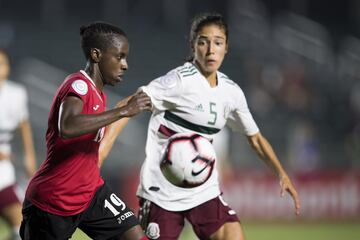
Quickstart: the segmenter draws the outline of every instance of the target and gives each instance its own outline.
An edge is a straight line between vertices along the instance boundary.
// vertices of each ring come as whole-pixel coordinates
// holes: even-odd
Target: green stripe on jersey
[[[191,76],[196,74],[197,72],[190,73],[190,72],[186,74],[183,74],[180,76],[185,77]]]
[[[188,71],[184,72],[178,74],[183,77],[184,77],[193,75],[197,73],[198,72],[191,72]]]
[[[196,69],[194,68],[186,68],[182,69],[178,72],[181,73],[189,73],[196,72]]]
[[[225,82],[231,85],[236,85],[236,83],[235,83],[229,79],[225,79]]]
[[[230,78],[226,75],[222,73],[219,73],[220,77],[220,78],[229,79],[230,81]]]
[[[211,134],[219,133],[220,129],[204,126],[198,125],[190,122],[174,114],[167,110],[166,109],[164,117],[165,119],[174,123],[180,126],[188,129],[194,131],[201,133],[212,135]]]

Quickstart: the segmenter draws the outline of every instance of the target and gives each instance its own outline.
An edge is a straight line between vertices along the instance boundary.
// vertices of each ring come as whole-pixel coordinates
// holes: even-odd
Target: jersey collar
[[[217,81],[217,85],[214,87],[210,87],[210,85],[205,77],[201,72],[196,65],[197,64],[195,64],[191,62],[188,62],[184,64],[189,64],[195,67],[195,68],[197,72],[197,74],[198,74],[202,77],[205,82],[206,80],[206,84],[210,89],[214,89],[213,90],[218,88],[220,84],[220,75],[219,71],[216,71]]]
[[[80,74],[81,73],[94,85],[95,88],[96,86],[94,82],[91,78],[84,70],[80,70]]]
[[[80,70],[80,73],[84,75],[92,84],[93,89],[102,102],[103,102],[102,94],[104,94],[100,91],[99,91],[95,84],[88,74],[83,70]]]

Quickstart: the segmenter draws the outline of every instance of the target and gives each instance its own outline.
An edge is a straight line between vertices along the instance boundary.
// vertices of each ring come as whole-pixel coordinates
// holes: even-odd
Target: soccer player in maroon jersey
[[[121,29],[106,23],[96,22],[80,28],[80,33],[82,38],[81,45],[87,61],[85,69],[68,76],[58,89],[55,95],[49,115],[46,137],[47,150],[46,159],[30,182],[26,192],[26,197],[23,207],[23,220],[20,231],[22,239],[69,239],[77,228],[81,229],[89,236],[94,239],[147,239],[144,235],[133,212],[126,205],[111,189],[104,181],[100,175],[99,166],[99,148],[100,142],[106,133],[105,126],[120,119],[133,116],[143,111],[150,110],[151,102],[148,96],[142,92],[138,92],[118,103],[117,107],[105,112],[106,102],[106,97],[103,91],[105,85],[114,85],[122,81],[123,76],[128,67],[127,60],[129,45],[127,37]]]

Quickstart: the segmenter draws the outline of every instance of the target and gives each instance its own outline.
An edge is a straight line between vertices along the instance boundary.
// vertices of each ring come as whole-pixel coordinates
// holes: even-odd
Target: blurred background
[[[278,181],[252,151],[244,136],[225,130],[215,139],[222,175],[224,197],[237,212],[243,223],[248,239],[320,239],[360,239],[360,24],[360,0],[271,0],[174,1],[168,0],[105,0],[101,1],[37,0],[30,1],[10,0],[0,0],[0,47],[8,50],[12,59],[11,79],[24,85],[28,89],[31,120],[35,139],[38,165],[45,159],[45,133],[47,126],[47,117],[54,93],[66,75],[84,68],[85,62],[80,46],[79,26],[98,20],[110,22],[124,29],[130,41],[129,69],[124,82],[117,86],[106,90],[109,97],[108,105],[109,109],[121,98],[134,92],[139,87],[183,63],[189,52],[188,35],[191,18],[200,12],[215,11],[223,14],[229,25],[229,52],[221,69],[244,90],[251,110],[263,134],[269,139],[283,164],[294,180],[302,201],[302,215],[296,218],[293,213],[293,204],[290,198],[280,199]],[[132,119],[116,143],[102,170],[103,175],[120,194],[133,208],[138,209],[135,194],[141,164],[144,158],[147,124],[150,115],[146,113]],[[22,149],[15,137],[14,142],[14,158],[20,182],[25,189],[27,183],[21,167]],[[185,233],[182,239],[196,239],[191,233]],[[76,235],[73,239],[83,239]]]

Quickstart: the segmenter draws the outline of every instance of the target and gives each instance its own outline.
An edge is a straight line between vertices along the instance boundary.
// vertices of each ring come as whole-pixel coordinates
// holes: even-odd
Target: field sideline
[[[342,222],[322,223],[267,223],[249,222],[244,224],[243,224],[247,240],[320,240],[356,240],[360,239],[360,222],[340,223]],[[6,240],[9,232],[2,220],[0,223],[0,240]],[[186,228],[186,231],[184,231],[180,240],[195,240],[196,238],[191,232],[190,228]],[[80,231],[77,231],[71,240],[86,240],[90,239]]]

